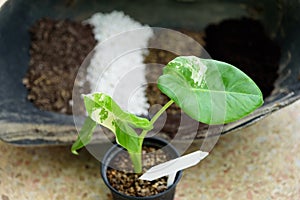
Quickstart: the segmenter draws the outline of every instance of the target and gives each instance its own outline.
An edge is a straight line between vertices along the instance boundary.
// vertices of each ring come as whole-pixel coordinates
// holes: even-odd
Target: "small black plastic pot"
[[[118,145],[115,145],[109,149],[104,156],[101,167],[101,175],[103,179],[104,182],[111,191],[113,199],[116,200],[173,200],[174,198],[177,183],[178,183],[182,176],[182,171],[177,172],[175,180],[173,184],[166,190],[158,194],[150,196],[145,197],[141,197],[129,196],[122,193],[121,193],[111,186],[106,175],[107,173],[108,166],[112,159],[119,153],[124,150],[123,148]],[[175,148],[175,147],[166,141],[160,138],[154,137],[150,137],[152,138],[145,138],[144,141],[143,145],[146,146],[154,147],[159,149],[162,148],[167,154],[171,156],[172,159],[180,156],[178,152]]]

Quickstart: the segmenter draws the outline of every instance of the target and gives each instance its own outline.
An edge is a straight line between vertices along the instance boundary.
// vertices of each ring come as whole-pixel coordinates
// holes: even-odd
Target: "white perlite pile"
[[[91,59],[90,64],[87,69],[87,79],[90,84],[92,92],[102,92],[110,96],[124,109],[132,113],[139,115],[147,115],[149,106],[147,102],[145,87],[147,82],[145,76],[145,65],[143,62],[145,53],[147,53],[147,49],[148,41],[153,34],[152,29],[148,26],[143,25],[121,12],[114,11],[108,14],[97,13],[84,22],[90,24],[94,27],[93,31],[98,44]]]

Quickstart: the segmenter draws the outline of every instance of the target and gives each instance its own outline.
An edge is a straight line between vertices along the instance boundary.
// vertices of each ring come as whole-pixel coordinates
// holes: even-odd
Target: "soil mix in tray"
[[[144,197],[145,196],[151,196],[162,192],[167,189],[167,177],[163,177],[153,181],[147,181],[139,179],[140,174],[133,173],[133,166],[128,154],[126,151],[122,151],[111,161],[110,166],[107,171],[107,176],[108,180],[112,187],[113,187],[120,192],[127,195],[132,196]],[[163,163],[171,159],[163,150],[152,147],[147,147],[143,147],[142,155],[143,165],[143,173],[144,173],[153,166]]]
[[[74,22],[66,20],[59,20],[41,19],[30,29],[31,37],[30,57],[29,69],[23,81],[29,91],[28,98],[31,101],[39,108],[46,110],[72,114],[72,109],[70,102],[72,95],[72,90],[77,71],[80,65],[86,56],[93,48],[96,44],[92,31],[92,27],[88,25],[83,25],[79,22]],[[273,89],[273,84],[277,77],[277,70],[279,65],[280,53],[280,48],[266,34],[261,23],[258,21],[250,19],[235,19],[233,20],[226,20],[218,24],[209,25],[204,32],[184,30],[177,29],[185,34],[193,38],[201,44],[210,55],[214,59],[225,61],[238,67],[252,78],[262,90],[264,96],[268,97]],[[155,83],[157,79],[162,73],[162,67],[146,67],[146,78],[149,84],[146,89],[146,93],[150,106],[156,104],[163,105],[170,100],[160,92]],[[144,63],[155,63],[166,64],[178,55],[160,49],[149,49],[149,53],[144,58]],[[180,109],[175,105],[173,105],[167,110],[168,118],[163,130],[170,133],[176,133],[181,116]],[[165,40],[173,48],[188,49],[191,45],[182,41],[172,38],[172,35],[163,35],[157,40]],[[201,55],[200,49],[197,56]]]
[[[39,19],[29,30],[31,38],[29,69],[22,83],[28,88],[28,100],[32,101],[37,107],[43,110],[54,111],[67,114],[72,114],[71,102],[73,85],[79,68],[84,59],[96,44],[91,26],[68,20]]]

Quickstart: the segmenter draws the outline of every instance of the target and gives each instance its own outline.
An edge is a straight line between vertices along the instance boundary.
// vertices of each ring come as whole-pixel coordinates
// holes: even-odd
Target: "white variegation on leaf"
[[[158,78],[158,88],[171,99],[188,115],[195,120],[208,124],[223,124],[235,121],[249,114],[263,103],[263,99],[261,91],[251,78],[235,67],[226,63],[210,59],[203,59],[193,56],[181,56],[168,63],[163,70],[163,75]]]
[[[168,65],[173,65],[177,67],[175,68],[179,70],[183,68],[184,68],[190,71],[191,76],[190,77],[197,86],[199,86],[204,82],[202,82],[206,72],[207,68],[200,60],[200,59],[194,56],[187,56],[185,57],[178,57],[171,61],[170,62]],[[189,62],[185,62],[188,58]]]

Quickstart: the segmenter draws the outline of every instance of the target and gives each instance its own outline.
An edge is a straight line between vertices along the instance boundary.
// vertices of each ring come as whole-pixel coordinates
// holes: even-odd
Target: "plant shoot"
[[[90,141],[97,124],[104,126],[114,133],[116,137],[116,142],[127,150],[131,159],[136,173],[142,173],[142,161],[141,154],[143,141],[149,131],[153,129],[153,125],[163,112],[174,103],[175,103],[190,117],[197,121],[211,125],[229,123],[240,119],[249,114],[263,104],[263,97],[261,92],[257,85],[244,73],[232,65],[222,62],[210,59],[203,59],[193,56],[180,56],[169,62],[163,69],[163,73],[158,80],[158,88],[166,95],[170,98],[170,101],[166,104],[155,114],[151,120],[129,113],[121,109],[111,97],[103,93],[96,93],[85,95],[84,100],[85,107],[88,115],[79,133],[79,135],[72,147],[72,152],[77,155],[77,150],[88,144]],[[136,130],[142,130],[140,134]]]

